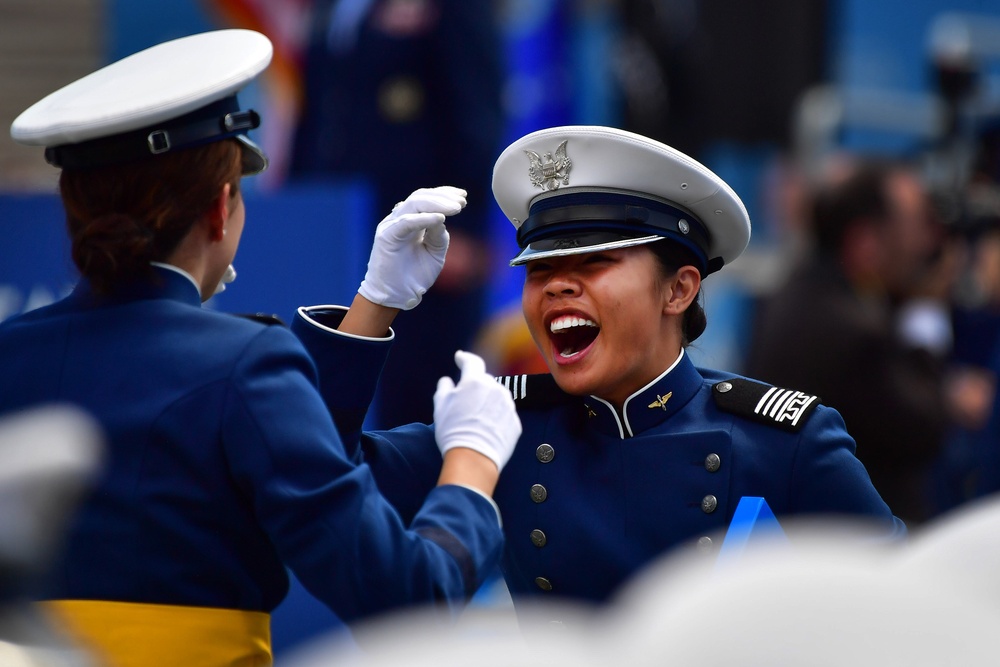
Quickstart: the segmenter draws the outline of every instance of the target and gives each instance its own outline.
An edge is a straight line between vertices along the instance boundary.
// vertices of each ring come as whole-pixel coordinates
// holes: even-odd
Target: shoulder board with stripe
[[[280,325],[284,326],[285,324],[282,319],[276,315],[263,313],[250,313],[248,314],[236,314],[236,316],[256,321],[268,325]]]
[[[518,407],[544,407],[567,403],[575,398],[560,389],[550,374],[522,374],[518,375],[497,376],[496,381],[506,387]]]
[[[734,378],[714,384],[712,393],[718,407],[726,412],[734,413],[752,420],[792,432],[800,430],[812,412],[821,401],[819,397],[794,390],[782,388],[742,378]]]

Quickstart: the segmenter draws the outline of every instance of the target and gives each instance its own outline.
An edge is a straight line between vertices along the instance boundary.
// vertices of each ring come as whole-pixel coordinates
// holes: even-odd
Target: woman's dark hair
[[[96,292],[105,294],[113,292],[116,286],[149,278],[153,274],[150,261],[164,261],[176,248],[195,223],[210,207],[226,183],[231,185],[231,194],[237,193],[241,174],[240,146],[236,141],[226,140],[163,154],[147,160],[124,165],[90,169],[63,169],[59,182],[74,263]]]
[[[671,275],[683,266],[689,265],[697,267],[700,265],[693,253],[680,244],[665,240],[651,243],[647,246],[658,260],[665,275]],[[682,346],[686,347],[703,333],[707,325],[707,320],[705,312],[701,304],[702,294],[701,289],[684,313],[682,323]]]

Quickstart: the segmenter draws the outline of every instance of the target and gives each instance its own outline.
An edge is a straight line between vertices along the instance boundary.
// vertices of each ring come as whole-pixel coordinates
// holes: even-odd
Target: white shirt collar
[[[157,267],[175,272],[183,276],[190,281],[197,291],[200,296],[201,293],[201,289],[193,276],[184,270],[174,265],[155,261],[151,261],[150,264]]]

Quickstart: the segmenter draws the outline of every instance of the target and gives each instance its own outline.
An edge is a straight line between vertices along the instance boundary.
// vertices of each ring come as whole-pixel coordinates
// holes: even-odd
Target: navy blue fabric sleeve
[[[869,518],[876,522],[886,522],[890,537],[899,537],[906,534],[905,524],[894,515],[873,485],[865,467],[855,455],[855,442],[848,433],[842,417],[835,409],[820,405],[799,434],[799,442],[793,462],[790,490],[791,502],[801,513],[818,512],[828,513],[839,512],[846,516]]]
[[[315,385],[316,369],[296,338],[283,328],[269,327],[253,339],[234,373],[224,412],[223,442],[237,486],[242,489],[277,550],[309,591],[347,622],[401,605],[446,601],[451,610],[458,610],[495,564],[503,541],[495,512],[489,501],[469,489],[452,486],[433,489],[410,529],[379,491],[367,465],[351,462]]]
[[[318,371],[317,386],[352,460],[359,463],[362,459],[361,452],[357,447],[367,413],[373,401],[380,374],[391,348],[391,339],[368,339],[330,332],[313,324],[297,312],[290,327],[311,357]],[[331,329],[336,329],[347,309],[331,308],[310,310],[310,317]]]
[[[391,339],[365,339],[332,332],[315,326],[298,313],[291,328],[306,348],[318,368],[320,393],[353,461],[366,463],[370,466],[382,492],[406,521],[411,520],[420,508],[424,497],[436,484],[441,465],[441,456],[434,439],[433,429],[423,424],[406,425],[392,431],[363,433],[363,422],[369,406],[373,400],[379,374],[391,347]],[[331,329],[339,325],[345,310],[310,311],[310,317]]]

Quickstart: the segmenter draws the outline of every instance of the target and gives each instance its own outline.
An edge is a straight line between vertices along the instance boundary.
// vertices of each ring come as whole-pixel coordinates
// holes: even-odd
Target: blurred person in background
[[[394,326],[399,335],[383,371],[373,418],[381,428],[432,419],[430,398],[437,378],[452,369],[454,349],[468,349],[486,316],[486,283],[493,258],[486,245],[489,233],[489,168],[500,146],[504,122],[500,99],[503,71],[503,54],[493,0],[315,0],[304,62],[305,97],[290,159],[289,182],[360,178],[373,188],[376,210],[389,210],[401,195],[429,182],[462,183],[468,193],[468,204],[461,218],[449,225],[451,243],[443,271],[419,309],[401,314]]]
[[[809,226],[812,248],[782,285],[763,299],[757,311],[744,371],[764,380],[813,392],[841,413],[857,445],[857,455],[865,465],[876,488],[896,514],[913,527],[927,520],[932,512],[929,501],[929,472],[940,451],[949,419],[945,372],[952,347],[950,300],[957,274],[957,249],[947,238],[933,207],[927,189],[918,172],[905,163],[861,157],[840,161],[811,195]]]
[[[937,191],[952,234],[967,250],[955,292],[952,313],[955,341],[951,362],[955,379],[949,386],[952,404],[957,406],[944,450],[935,468],[935,509],[940,513],[975,498],[1000,491],[1000,405],[997,401],[997,379],[1000,374],[1000,117],[985,120],[977,133],[976,148],[967,180],[948,191]]]
[[[493,186],[496,200],[517,231],[520,252],[510,264],[525,267],[521,312],[550,373],[499,378],[513,395],[525,431],[496,489],[506,536],[503,572],[516,606],[540,598],[593,603],[607,602],[624,582],[658,556],[682,545],[698,544],[708,555],[716,551],[712,541],[728,526],[742,497],[763,497],[777,517],[846,515],[870,525],[880,536],[900,536],[906,531],[874,489],[839,415],[810,394],[776,387],[723,371],[697,368],[686,350],[708,324],[700,300],[702,280],[736,260],[750,241],[750,221],[742,202],[726,183],[699,163],[665,145],[636,134],[602,126],[569,126],[539,130],[512,143],[495,162]],[[413,425],[365,434],[362,442],[380,485],[398,507],[408,507],[429,486],[437,459],[431,427]],[[319,363],[324,393],[347,440],[361,429],[369,397],[335,370],[359,352],[350,345],[326,348]]]
[[[522,309],[518,306],[504,309],[495,314],[484,326],[476,337],[474,351],[483,358],[488,368],[497,375],[514,375],[546,373],[547,369],[545,361],[534,342],[524,320]]]
[[[736,142],[744,145],[788,147],[796,99],[810,86],[823,81],[826,71],[830,0],[760,0],[754,4],[736,0],[700,2],[693,0],[614,0],[624,30],[613,65],[621,92],[624,128],[661,141],[701,160],[719,143]],[[732,113],[735,105],[741,113]]]
[[[41,594],[45,609],[100,659],[113,666],[271,664],[270,613],[288,593],[288,569],[345,623],[402,606],[438,603],[448,614],[458,612],[496,566],[503,538],[491,492],[521,430],[513,403],[474,354],[455,353],[462,372],[457,386],[446,377],[434,398],[440,459],[437,480],[405,522],[381,495],[355,441],[343,441],[323,403],[312,357],[333,339],[347,337],[363,349],[392,339],[389,323],[401,309],[414,308],[440,271],[449,242],[444,218],[462,211],[466,192],[446,186],[415,191],[378,225],[365,278],[351,308],[301,307],[290,330],[269,317],[236,317],[201,305],[236,277],[231,267],[244,231],[249,232],[240,179],[265,169],[266,156],[246,135],[261,122],[256,111],[240,108],[235,95],[271,62],[271,43],[261,33],[225,29],[172,40],[125,58],[51,94],[22,113],[10,128],[15,141],[46,147],[46,159],[61,170],[60,193],[80,282],[68,297],[0,324],[0,414],[17,413],[39,403],[66,402],[93,416],[107,436],[105,465],[68,530],[65,546]],[[363,353],[337,372],[352,375]]]

